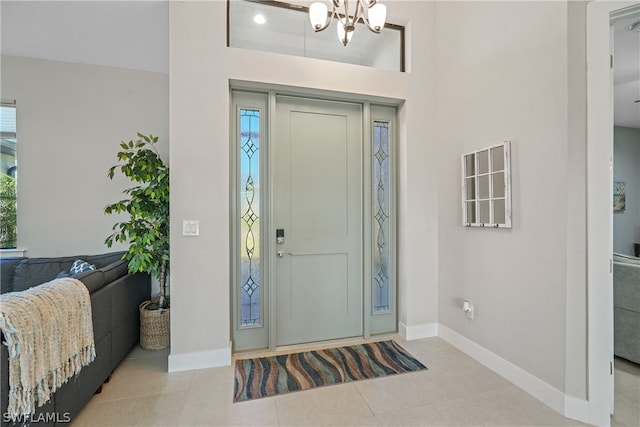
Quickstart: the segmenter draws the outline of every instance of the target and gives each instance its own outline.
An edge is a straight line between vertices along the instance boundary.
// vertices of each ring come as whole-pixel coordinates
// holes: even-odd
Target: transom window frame
[[[230,5],[232,1],[244,1],[272,7],[275,13],[280,9],[293,11],[308,14],[309,7],[299,4],[294,4],[286,2],[274,0],[226,0],[226,47],[234,47],[231,43],[231,16]],[[398,72],[406,72],[406,52],[405,45],[406,41],[405,30],[405,26],[389,22],[385,22],[384,29],[389,29],[398,31],[400,36],[399,49],[399,67]],[[361,18],[356,23],[356,32],[369,32]],[[336,48],[341,48],[339,41],[336,36]],[[330,29],[327,29],[323,32],[334,32]],[[307,57],[306,54],[301,56]],[[352,63],[347,61],[346,63]]]

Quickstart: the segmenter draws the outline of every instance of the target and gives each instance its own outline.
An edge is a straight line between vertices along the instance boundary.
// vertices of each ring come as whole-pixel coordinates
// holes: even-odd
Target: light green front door
[[[277,109],[273,170],[273,229],[282,230],[283,242],[270,245],[274,248],[276,342],[278,346],[358,336],[363,335],[362,235],[363,231],[362,134],[362,105],[280,96],[276,98]]]

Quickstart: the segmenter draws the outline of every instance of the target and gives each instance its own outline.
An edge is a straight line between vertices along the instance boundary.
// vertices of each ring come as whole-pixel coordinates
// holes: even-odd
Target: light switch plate
[[[183,220],[182,235],[185,236],[199,236],[199,220]]]

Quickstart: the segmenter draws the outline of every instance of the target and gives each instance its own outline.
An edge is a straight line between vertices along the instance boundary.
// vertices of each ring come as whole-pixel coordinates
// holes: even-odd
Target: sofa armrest
[[[640,265],[636,264],[620,262],[614,262],[613,269],[614,301],[614,306],[620,308],[635,312],[640,313]]]

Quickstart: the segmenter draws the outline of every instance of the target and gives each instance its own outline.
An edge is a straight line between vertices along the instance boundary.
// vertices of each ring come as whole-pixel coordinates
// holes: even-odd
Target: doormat
[[[235,369],[234,402],[238,402],[324,386],[361,380],[427,369],[426,367],[395,342],[387,341],[305,352],[241,360],[236,360]]]

